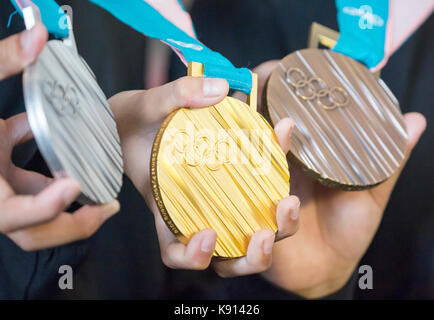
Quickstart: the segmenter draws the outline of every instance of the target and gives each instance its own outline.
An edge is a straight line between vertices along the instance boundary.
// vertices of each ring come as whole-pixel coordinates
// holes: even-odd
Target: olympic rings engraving
[[[43,84],[43,92],[45,96],[51,103],[57,113],[62,116],[67,115],[74,117],[78,115],[79,109],[79,103],[78,94],[76,90],[73,86],[68,85],[64,86],[56,81],[46,80]]]
[[[324,80],[318,77],[315,77],[308,79],[302,70],[298,68],[292,67],[287,70],[285,77],[286,82],[295,89],[295,94],[303,100],[308,101],[316,99],[321,105],[321,107],[327,110],[333,110],[339,107],[345,107],[349,101],[349,97],[347,93],[343,88],[339,87],[328,88],[328,87]]]
[[[220,139],[216,140],[204,135],[195,134],[192,138],[186,130],[178,130],[174,137],[174,147],[172,151],[174,157],[176,153],[182,156],[182,163],[191,167],[196,167],[204,164],[209,170],[215,171],[221,168],[226,163],[230,163],[230,145],[228,141]],[[179,139],[178,133],[182,135],[185,139]],[[222,151],[223,147],[225,151]]]

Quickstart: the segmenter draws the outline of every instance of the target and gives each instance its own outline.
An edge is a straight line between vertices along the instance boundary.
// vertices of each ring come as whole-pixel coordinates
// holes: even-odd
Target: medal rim
[[[43,104],[42,92],[38,83],[37,70],[37,66],[39,58],[24,69],[22,82],[23,88],[25,107],[30,127],[39,150],[51,172],[55,178],[72,178],[79,181],[68,173],[57,154],[52,141],[52,132],[49,127],[47,116]],[[93,72],[90,72],[90,68],[81,56],[60,40],[53,39],[47,42],[43,50],[47,50],[50,43],[56,42],[65,47],[64,49],[73,51],[71,53],[77,55],[77,57],[84,66],[89,78],[93,79],[103,94],[103,92],[96,80]],[[85,194],[81,191],[76,201],[83,205],[96,205],[106,203],[98,199],[94,200],[89,196]],[[114,197],[110,200],[116,199],[122,187],[123,166],[122,151],[119,143],[121,167],[122,174],[120,174],[119,181],[115,181],[119,188],[113,188]],[[107,107],[113,121],[117,127],[116,122],[105,95],[104,96],[107,103]],[[116,128],[115,136],[117,135],[120,144],[119,134]]]
[[[298,158],[291,148],[287,154],[287,159],[289,164],[294,164],[299,168],[310,178],[317,181],[323,185],[328,187],[345,191],[360,191],[373,188],[383,183],[395,174],[399,168],[398,166],[392,174],[384,179],[373,184],[362,185],[356,184],[350,184],[338,181],[331,178],[322,176],[320,172],[312,168],[311,168]],[[278,67],[276,67],[271,73],[266,82],[262,95],[262,101],[264,117],[271,123],[275,124],[280,120],[274,121],[273,120],[270,113],[270,105],[268,102],[268,89],[270,80]],[[310,48],[306,48],[294,51],[279,60],[279,64],[290,55],[307,50],[312,51],[330,51],[336,54],[344,56],[349,59],[351,59],[362,67],[368,69],[363,64],[349,57],[337,52],[334,52],[328,49]],[[403,114],[397,99],[389,89],[387,94],[391,94],[401,117],[402,122],[404,123]],[[379,84],[384,90],[384,86],[388,87],[383,81],[383,85]],[[405,159],[405,156],[401,161],[400,166]],[[408,135],[407,140],[408,142]]]
[[[29,124],[35,140],[47,165],[55,178],[63,178],[68,176],[54,150],[50,141],[51,137],[51,133],[48,127],[48,123],[46,115],[43,109],[42,102],[41,91],[36,88],[37,79],[36,79],[36,62],[25,68],[23,75],[23,88],[25,107]],[[44,125],[40,125],[42,119]]]

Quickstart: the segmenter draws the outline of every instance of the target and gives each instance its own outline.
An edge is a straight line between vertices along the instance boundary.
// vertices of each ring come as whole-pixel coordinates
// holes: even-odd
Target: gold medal
[[[214,229],[217,234],[217,242],[214,256],[230,258],[245,256],[252,233],[264,229],[270,229],[277,233],[276,210],[278,202],[289,195],[289,173],[286,158],[279,145],[273,129],[256,110],[257,79],[253,74],[253,85],[249,101],[249,105],[231,97],[227,97],[221,102],[211,107],[198,109],[181,108],[170,114],[159,129],[154,142],[151,158],[151,179],[154,198],[165,222],[182,243],[186,243],[198,231],[208,228]],[[203,65],[198,63],[189,63],[189,76],[203,76]]]

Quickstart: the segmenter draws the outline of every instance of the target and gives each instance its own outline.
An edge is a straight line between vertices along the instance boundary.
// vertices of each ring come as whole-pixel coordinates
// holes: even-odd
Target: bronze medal
[[[397,100],[381,79],[376,78],[364,65],[344,55],[324,49],[304,49],[286,56],[272,73],[267,84],[264,99],[269,117],[274,124],[283,117],[291,117],[295,122],[289,158],[325,185],[350,190],[360,190],[375,186],[389,178],[398,168],[404,160],[407,138],[404,121]]]

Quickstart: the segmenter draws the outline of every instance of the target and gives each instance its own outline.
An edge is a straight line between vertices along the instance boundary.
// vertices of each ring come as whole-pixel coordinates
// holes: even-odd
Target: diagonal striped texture
[[[325,185],[351,190],[359,190],[374,186],[389,178],[397,169],[403,161],[407,140],[407,136],[402,115],[397,100],[382,81],[374,77],[367,68],[349,57],[328,50],[304,49],[293,53],[284,58],[270,76],[265,97],[269,116],[273,123],[284,117],[291,117],[296,124],[292,137],[290,157]],[[326,84],[327,88],[340,87],[346,96],[336,97],[338,101],[348,100],[345,106],[328,110],[321,105],[322,99],[302,99],[294,86],[288,83],[288,71],[292,68],[302,71],[306,79],[319,78],[325,82],[316,82],[316,94],[321,91],[317,84]],[[290,74],[293,82],[299,81],[301,74],[297,71]],[[311,95],[312,91],[307,90],[306,95]]]
[[[159,131],[155,140],[151,160],[151,176],[154,196],[163,218],[173,233],[185,243],[195,233],[206,228],[214,229],[218,236],[215,255],[222,257],[237,257],[245,255],[251,235],[258,230],[268,228],[276,232],[275,210],[278,202],[289,194],[289,176],[286,158],[278,143],[273,130],[261,115],[239,100],[227,97],[220,103],[210,108],[196,109],[181,109],[171,114],[165,121]],[[205,161],[195,167],[184,162],[184,156],[191,157],[193,152],[201,151],[203,155],[214,144],[210,141],[218,140],[218,132],[223,133],[227,143],[220,144],[221,148],[229,145],[233,146],[230,160],[221,164],[217,169]],[[190,137],[207,132],[206,148],[201,148],[204,144],[204,139],[196,140],[198,149],[185,148],[186,152],[182,155],[174,151],[175,136],[173,132],[188,132]],[[187,140],[180,145],[185,146],[192,140]],[[254,152],[257,157],[251,157]]]
[[[74,178],[81,184],[82,194],[79,200],[83,203],[95,204],[108,202],[116,198],[122,184],[123,164],[119,138],[113,115],[108,105],[107,100],[84,61],[70,48],[64,45],[61,41],[53,40],[48,43],[35,64],[26,69],[24,76],[24,86],[26,107],[30,124],[39,148],[54,176],[61,177],[68,176]]]

